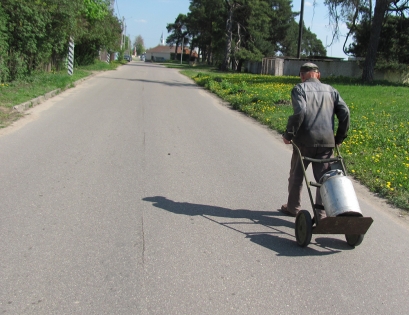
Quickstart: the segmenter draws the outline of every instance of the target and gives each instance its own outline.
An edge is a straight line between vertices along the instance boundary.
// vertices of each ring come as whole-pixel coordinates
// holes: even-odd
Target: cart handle
[[[298,153],[301,159],[303,159],[312,162],[324,163],[329,162],[340,162],[345,175],[347,175],[344,163],[343,164],[343,159],[340,153],[339,149],[337,145],[335,145],[335,148],[337,153],[337,157],[333,158],[325,159],[319,160],[321,159],[314,159],[306,157],[303,157],[297,145],[291,140],[291,143]],[[309,182],[307,179],[306,170],[304,166],[304,163],[301,163],[302,169],[304,174],[304,178],[307,188],[310,201],[313,209],[314,215],[316,217],[318,217],[318,214],[315,205],[314,207],[314,202],[311,191],[310,186],[314,186],[318,188],[322,186],[318,183],[312,182]]]
[[[326,159],[315,159],[307,157],[301,157],[305,160],[312,162],[322,163],[335,162],[341,161],[341,158],[339,157],[332,158]]]
[[[310,181],[310,185],[315,187],[320,188],[322,185],[318,183]]]
[[[313,211],[315,217],[318,218],[318,213],[314,206],[314,202],[311,191],[310,187],[310,183],[307,179],[306,170],[304,164],[305,163],[299,163],[301,164],[304,176],[304,179],[306,184],[309,197]],[[303,159],[303,157],[297,145],[291,140],[292,141],[290,141],[293,146],[298,152],[300,158]]]
[[[337,154],[337,158],[339,159],[342,166],[342,169],[346,177],[347,176],[348,176],[347,170],[344,163],[343,158],[340,153],[339,146],[341,146],[336,144],[335,147]]]

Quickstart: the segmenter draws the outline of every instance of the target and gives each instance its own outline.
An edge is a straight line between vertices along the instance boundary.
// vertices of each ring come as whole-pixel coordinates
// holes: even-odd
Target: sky
[[[126,33],[131,39],[133,43],[137,35],[141,35],[144,40],[144,44],[147,49],[155,47],[159,44],[162,34],[165,39],[169,35],[166,29],[166,24],[174,22],[179,13],[187,14],[189,11],[190,0],[115,0],[114,9],[118,18],[125,18],[126,29]],[[330,44],[332,39],[332,30],[329,24],[328,13],[328,9],[324,4],[324,0],[304,0],[304,24],[308,28],[322,41],[324,47]],[[344,36],[327,48],[327,55],[332,57],[347,58],[342,49]],[[293,11],[301,11],[301,0],[293,0]],[[345,36],[347,32],[347,28],[344,24],[341,28],[341,34]],[[299,23],[299,15],[295,20]]]

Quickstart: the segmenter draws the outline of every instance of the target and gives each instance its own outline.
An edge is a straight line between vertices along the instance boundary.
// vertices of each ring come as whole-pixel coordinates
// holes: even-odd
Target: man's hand
[[[287,144],[291,144],[291,141],[290,141],[285,138],[284,139],[284,135],[282,138],[284,143]]]

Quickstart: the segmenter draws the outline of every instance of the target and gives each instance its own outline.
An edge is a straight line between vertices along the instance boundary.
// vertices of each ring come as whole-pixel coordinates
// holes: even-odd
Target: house
[[[159,45],[146,51],[146,61],[157,61],[170,60],[175,52],[175,46],[171,46]],[[183,54],[185,55],[189,55],[190,53],[190,49],[184,47],[183,50]],[[177,53],[180,59],[181,47],[177,47]],[[197,58],[198,54],[194,50],[192,53],[192,57]]]

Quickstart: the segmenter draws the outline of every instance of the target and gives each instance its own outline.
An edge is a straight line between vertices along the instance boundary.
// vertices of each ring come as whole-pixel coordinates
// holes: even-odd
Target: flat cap
[[[300,71],[301,72],[305,72],[314,71],[318,72],[319,70],[318,66],[316,64],[312,63],[308,62],[310,63],[306,63],[301,66]]]

